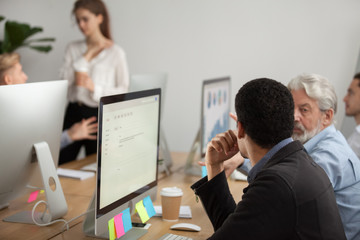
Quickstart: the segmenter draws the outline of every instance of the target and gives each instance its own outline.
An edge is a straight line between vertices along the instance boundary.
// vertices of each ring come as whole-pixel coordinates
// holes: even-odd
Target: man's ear
[[[3,83],[6,85],[11,85],[12,84],[12,80],[10,76],[8,74],[4,74],[3,79]]]
[[[237,137],[240,139],[244,138],[245,134],[245,131],[241,122],[237,121]]]
[[[334,115],[334,111],[331,107],[330,109],[323,111],[322,122],[323,127],[325,128],[332,124],[332,122]]]

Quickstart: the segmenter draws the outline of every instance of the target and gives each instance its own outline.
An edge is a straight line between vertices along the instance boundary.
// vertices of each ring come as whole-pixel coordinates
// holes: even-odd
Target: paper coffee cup
[[[162,216],[163,220],[168,221],[177,221],[179,217],[180,206],[181,204],[181,200],[183,193],[181,189],[176,187],[165,187],[167,188],[162,188],[160,192],[162,208]]]

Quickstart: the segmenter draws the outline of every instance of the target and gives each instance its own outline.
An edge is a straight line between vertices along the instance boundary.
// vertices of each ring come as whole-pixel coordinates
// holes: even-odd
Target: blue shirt
[[[262,158],[253,166],[249,172],[248,178],[248,182],[251,183],[255,178],[258,173],[270,158],[278,151],[289,143],[293,141],[293,139],[292,138],[288,138],[283,140],[277,144],[266,153],[263,158]]]
[[[327,174],[333,186],[337,203],[347,239],[360,239],[360,161],[350,147],[342,134],[332,125],[323,130],[304,144],[306,150],[316,163],[322,167]]]

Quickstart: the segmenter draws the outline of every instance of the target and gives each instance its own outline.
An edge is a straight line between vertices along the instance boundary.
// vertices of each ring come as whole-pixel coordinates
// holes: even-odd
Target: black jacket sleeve
[[[292,192],[282,178],[268,171],[257,176],[256,181],[245,189],[242,200],[236,205],[228,187],[224,171],[208,182],[205,177],[191,187],[200,198],[209,217],[213,225],[215,232],[209,239],[235,239],[237,235],[243,239],[296,239],[296,236],[292,236],[296,222],[295,216],[296,206]]]

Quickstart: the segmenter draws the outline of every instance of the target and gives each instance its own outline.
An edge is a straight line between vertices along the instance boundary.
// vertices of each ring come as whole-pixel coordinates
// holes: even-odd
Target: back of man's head
[[[282,140],[291,137],[294,125],[294,105],[292,96],[289,90],[282,84],[274,80],[265,78],[260,78],[247,82],[237,93],[235,101],[235,108],[237,115],[238,121],[242,124],[246,134],[258,145],[263,148],[271,148]]]
[[[304,89],[307,95],[311,98],[317,100],[318,106],[321,111],[325,111],[333,108],[335,114],[337,110],[337,97],[334,88],[327,78],[317,74],[309,74],[305,73],[300,75],[299,75],[291,80],[288,85],[288,88],[290,91]]]
[[[4,84],[3,81],[4,75],[6,72],[8,70],[14,66],[15,64],[20,62],[20,58],[19,54],[15,53],[3,53],[5,54],[0,54],[0,84]]]

